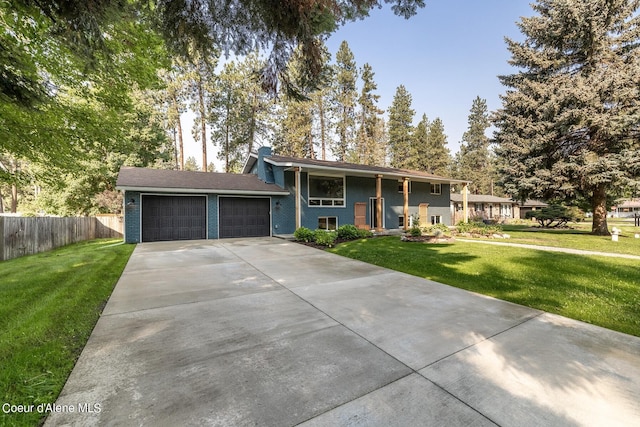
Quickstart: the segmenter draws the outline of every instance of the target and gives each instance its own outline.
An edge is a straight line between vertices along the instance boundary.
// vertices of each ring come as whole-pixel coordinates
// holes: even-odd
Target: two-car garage
[[[198,195],[142,195],[141,199],[142,225],[142,242],[177,240],[207,239],[207,210],[208,196]],[[218,197],[218,238],[251,237],[270,236],[270,198]]]
[[[124,191],[125,241],[129,243],[163,241],[271,236],[272,232],[272,201],[277,209],[282,197],[289,196],[290,192],[274,184],[261,181],[256,174],[238,174],[202,172],[126,167],[122,167],[115,187]]]

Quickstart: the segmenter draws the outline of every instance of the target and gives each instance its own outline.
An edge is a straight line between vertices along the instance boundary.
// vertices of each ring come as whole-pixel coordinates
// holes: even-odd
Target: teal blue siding
[[[139,243],[140,241],[141,218],[140,203],[140,192],[125,191],[124,198],[124,235],[125,243]]]

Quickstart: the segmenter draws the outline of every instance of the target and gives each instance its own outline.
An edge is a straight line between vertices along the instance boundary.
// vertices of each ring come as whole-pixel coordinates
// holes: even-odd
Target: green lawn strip
[[[0,369],[0,389],[2,393],[0,404],[8,403],[25,405],[55,402],[102,311],[135,246],[119,244],[120,240],[102,239],[72,245],[43,253],[0,262]],[[38,425],[45,414],[34,413],[20,414],[6,414],[0,410],[0,425]]]
[[[476,244],[460,242],[439,245],[403,242],[397,237],[382,237],[344,243],[329,251],[345,256],[486,295],[579,320],[640,337],[640,269],[637,261],[624,259],[554,253],[529,249]]]
[[[617,226],[623,230],[617,242],[612,241],[611,237],[591,235],[588,230],[580,229],[561,229],[557,230],[549,229],[538,229],[525,226],[515,226],[503,225],[504,232],[510,235],[510,239],[504,241],[511,243],[517,243],[577,249],[593,251],[615,253],[636,255],[640,255],[640,238],[635,239],[635,233],[640,233],[640,228],[631,226]]]

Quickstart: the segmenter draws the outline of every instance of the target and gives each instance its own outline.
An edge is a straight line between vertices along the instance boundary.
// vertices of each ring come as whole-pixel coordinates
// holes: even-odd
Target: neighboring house
[[[468,194],[468,207],[470,220],[476,220],[481,221],[488,220],[501,222],[515,218],[519,218],[520,212],[520,208],[517,202],[510,199],[489,195],[484,195]],[[463,197],[461,194],[451,193],[451,209],[455,224],[463,220]]]
[[[179,171],[123,167],[118,177],[117,188],[124,191],[125,241],[130,243],[161,240],[210,239],[233,237],[250,237],[292,234],[299,227],[332,230],[346,223],[377,230],[407,228],[417,217],[422,225],[436,223],[453,224],[449,205],[451,184],[467,185],[466,181],[451,179],[416,171],[271,155],[270,147],[262,147],[247,160],[242,174],[233,174]]]
[[[520,219],[525,219],[528,212],[539,210],[543,208],[548,206],[548,204],[541,201],[529,199],[519,204],[520,217],[519,215]]]
[[[633,199],[629,200],[621,200],[616,206],[612,208],[614,218],[615,217],[621,218],[634,217],[640,214],[640,199]]]

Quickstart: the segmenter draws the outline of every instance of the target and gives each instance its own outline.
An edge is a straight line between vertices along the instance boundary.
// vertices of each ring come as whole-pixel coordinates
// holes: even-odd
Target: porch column
[[[300,177],[300,173],[301,167],[295,167],[294,169],[296,194],[295,195],[295,219],[296,227],[295,225],[296,230],[301,227],[301,200]]]
[[[467,223],[469,219],[468,204],[468,183],[464,183],[462,189],[463,214],[463,222]]]
[[[408,194],[409,178],[407,177],[403,177],[403,193],[404,203],[403,207],[404,225],[404,231],[408,230],[409,226],[408,220],[409,214],[409,205]]]
[[[376,225],[375,230],[379,232],[383,231],[382,224],[382,182],[381,182],[383,175],[376,175],[376,212],[375,216],[376,220]]]

